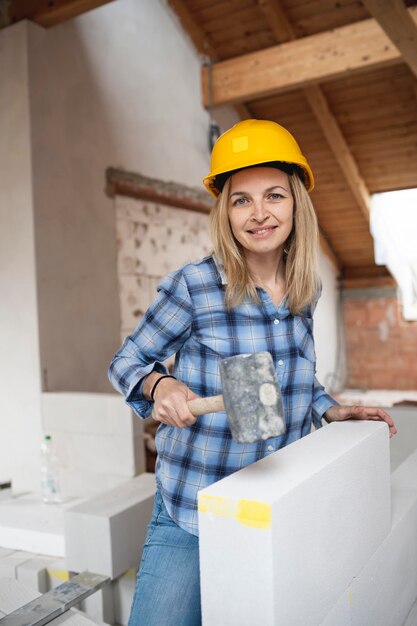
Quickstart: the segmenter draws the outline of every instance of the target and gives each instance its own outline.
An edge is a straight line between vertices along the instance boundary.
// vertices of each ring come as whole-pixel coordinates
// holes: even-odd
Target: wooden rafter
[[[268,21],[269,26],[273,32],[277,43],[282,43],[296,39],[296,36],[292,27],[279,0],[257,0],[257,3],[264,13]]]
[[[168,0],[168,4],[178,17],[184,30],[188,34],[197,50],[201,54],[206,55],[214,59],[216,56],[214,48],[206,35],[198,25],[187,8],[182,0]]]
[[[311,86],[304,90],[305,95],[325,136],[334,156],[338,163],[352,193],[357,202],[366,221],[369,222],[370,210],[370,194],[363,179],[360,174],[359,169],[336,120],[329,107],[326,99],[322,91],[319,86]]]
[[[417,78],[417,25],[410,15],[404,4],[403,0],[362,0],[362,2],[400,52],[404,60],[409,66]]]
[[[20,3],[15,0],[11,0],[9,11],[12,21],[17,21],[20,19],[28,19],[44,27],[51,27],[108,3],[113,0],[57,0],[50,2],[46,0],[33,2]]]
[[[248,54],[232,59],[215,63],[212,67],[212,104],[216,106],[245,101],[300,88],[326,80],[348,75],[363,70],[376,68],[401,63],[403,59],[400,53],[373,18],[359,22]],[[207,71],[202,71],[204,101],[207,105]],[[414,22],[417,23],[417,6],[407,10]]]

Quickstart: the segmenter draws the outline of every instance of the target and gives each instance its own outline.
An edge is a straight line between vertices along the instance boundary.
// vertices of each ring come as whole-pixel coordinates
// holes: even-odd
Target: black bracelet
[[[165,378],[172,378],[176,379],[175,376],[169,375],[168,374],[161,376],[155,383],[151,391],[150,396],[152,403],[154,400],[154,394],[157,387],[161,380],[162,380]]]

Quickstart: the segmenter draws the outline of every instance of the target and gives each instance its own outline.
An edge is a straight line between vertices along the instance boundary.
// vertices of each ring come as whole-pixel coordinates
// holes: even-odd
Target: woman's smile
[[[255,238],[261,238],[261,239],[269,237],[277,227],[278,226],[267,226],[269,227],[253,228],[248,230],[247,232],[251,233]]]

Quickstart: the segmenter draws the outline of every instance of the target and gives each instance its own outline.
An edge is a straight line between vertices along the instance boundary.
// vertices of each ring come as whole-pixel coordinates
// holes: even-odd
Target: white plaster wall
[[[322,250],[319,256],[319,271],[322,284],[322,294],[317,306],[314,316],[314,331],[317,359],[317,378],[326,388],[330,392],[342,389],[344,385],[346,369],[344,330],[339,288],[337,282],[337,273],[333,264]]]
[[[106,373],[108,364],[119,343],[119,314],[117,297],[115,224],[112,203],[105,195],[105,169],[112,165],[158,178],[199,185],[208,168],[207,130],[208,116],[200,104],[200,60],[168,11],[160,2],[152,0],[119,0],[48,30],[30,24],[32,134],[34,161],[34,186],[36,213],[36,237],[38,254],[40,337],[45,390],[110,391]]]
[[[39,393],[40,383],[37,304],[31,159],[30,148],[30,123],[27,52],[27,24],[21,23],[0,31],[0,261],[0,292],[1,296],[0,317],[1,380],[0,391],[0,480],[12,478],[14,487],[19,490],[23,485],[33,484],[33,459],[37,459],[41,425]]]

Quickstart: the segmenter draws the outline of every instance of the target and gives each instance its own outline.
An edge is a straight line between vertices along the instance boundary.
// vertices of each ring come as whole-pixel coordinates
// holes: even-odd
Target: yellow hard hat
[[[294,137],[282,126],[272,121],[251,119],[239,122],[219,137],[213,148],[211,158],[211,172],[203,179],[203,183],[209,192],[215,197],[219,195],[226,179],[228,174],[240,169],[268,163],[280,166],[286,171],[286,165],[296,165],[295,170],[300,172],[307,190],[311,191],[314,186],[314,177],[307,161]]]

